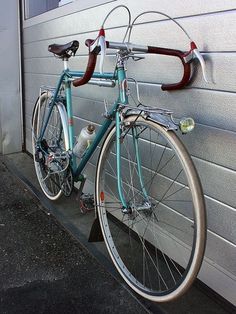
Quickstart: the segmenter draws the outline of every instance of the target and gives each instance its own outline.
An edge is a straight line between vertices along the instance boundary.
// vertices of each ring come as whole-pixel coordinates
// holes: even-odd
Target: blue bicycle
[[[96,40],[87,40],[86,43],[89,48],[89,57],[86,71],[71,71],[68,67],[68,59],[76,53],[80,43],[75,40],[64,45],[50,44],[49,51],[64,61],[64,69],[55,88],[43,86],[33,112],[32,128],[33,155],[37,177],[43,191],[49,199],[56,200],[62,195],[70,196],[75,182],[80,181],[82,187],[85,180],[83,173],[84,168],[97,147],[99,151],[96,169],[95,188],[95,207],[100,223],[104,240],[110,255],[118,271],[131,288],[145,298],[159,302],[172,300],[183,294],[190,286],[196,277],[201,265],[205,249],[206,225],[204,197],[197,172],[189,154],[177,135],[177,131],[187,133],[193,129],[194,123],[192,118],[174,119],[173,113],[168,110],[150,107],[140,101],[138,83],[132,79],[128,79],[124,64],[131,58],[139,61],[144,53],[169,55],[180,59],[184,68],[182,80],[176,84],[162,85],[162,90],[172,90],[182,88],[189,82],[191,75],[190,63],[195,55],[200,55],[194,43],[187,53],[172,49],[149,46],[144,46],[122,42],[111,42],[104,39],[104,28],[102,27]],[[76,87],[87,83],[100,86],[118,87],[118,95],[112,106],[105,105],[104,121],[92,140],[84,146],[84,150],[77,158],[74,147],[80,139],[75,142],[71,91],[72,85]],[[117,49],[117,56],[114,73],[94,72],[98,53],[104,55],[106,49]],[[135,104],[129,103],[130,95],[129,83],[135,87]],[[95,129],[90,125],[88,129],[92,133]],[[129,24],[130,31],[133,24]]]

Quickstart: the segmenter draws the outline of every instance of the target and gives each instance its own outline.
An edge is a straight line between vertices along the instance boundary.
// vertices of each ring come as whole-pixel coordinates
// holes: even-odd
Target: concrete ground
[[[0,266],[0,313],[58,313],[144,313],[148,312],[117,280],[113,278],[95,258],[84,248],[50,215],[43,211],[39,201],[30,193],[26,187],[22,184],[11,174],[1,158],[0,159]]]
[[[0,313],[67,313],[179,313],[219,314],[234,313],[234,309],[210,291],[198,284],[194,285],[184,297],[172,303],[158,305],[147,301],[133,294],[120,278],[116,272],[109,259],[103,242],[91,243],[87,241],[94,216],[92,212],[85,215],[80,212],[79,207],[74,195],[70,198],[65,198],[55,203],[49,202],[41,193],[35,177],[32,159],[27,155],[22,153],[14,155],[0,156],[0,291]]]

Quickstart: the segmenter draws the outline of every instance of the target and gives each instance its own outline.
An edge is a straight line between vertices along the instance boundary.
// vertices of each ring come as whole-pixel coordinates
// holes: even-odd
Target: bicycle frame
[[[95,138],[82,157],[78,165],[75,155],[72,155],[72,168],[73,176],[75,181],[81,181],[85,178],[81,175],[84,168],[105,134],[112,122],[115,121],[116,125],[117,170],[118,184],[118,189],[121,201],[124,208],[128,208],[121,188],[121,167],[120,144],[120,124],[121,126],[120,114],[118,110],[119,105],[128,105],[127,86],[126,73],[123,67],[118,67],[115,73],[107,73],[101,74],[97,72],[94,72],[92,78],[101,79],[112,79],[117,81],[119,88],[119,94],[111,109],[107,114],[97,133]],[[72,103],[71,83],[74,78],[83,76],[85,72],[79,71],[70,71],[69,69],[65,69],[60,76],[53,98],[50,104],[50,108],[39,138],[39,143],[42,139],[47,125],[49,121],[53,106],[59,98],[58,96],[63,83],[65,86],[65,91],[69,137],[69,150],[72,151],[74,144],[73,108]],[[134,146],[136,150],[138,164],[140,162],[139,153],[136,148],[138,147],[137,143],[138,139],[134,135]],[[145,196],[147,191],[144,191],[142,174],[140,170],[141,168],[139,164],[138,166],[141,185]]]

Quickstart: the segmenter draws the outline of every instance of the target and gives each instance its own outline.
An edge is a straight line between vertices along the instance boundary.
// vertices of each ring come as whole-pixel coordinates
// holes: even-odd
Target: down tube
[[[88,149],[86,153],[79,163],[78,167],[75,172],[75,181],[79,181],[79,177],[87,163],[90,158],[102,139],[112,122],[112,119],[107,118],[99,129],[99,130],[93,142]],[[112,115],[117,106],[117,102],[116,102],[112,110]]]

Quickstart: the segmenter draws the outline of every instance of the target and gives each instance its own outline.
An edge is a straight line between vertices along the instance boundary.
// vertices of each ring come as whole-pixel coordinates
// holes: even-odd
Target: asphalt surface
[[[49,202],[40,191],[35,175],[32,159],[24,153],[19,153],[6,156],[0,155],[0,314],[7,313],[11,314],[58,313],[72,314],[77,313],[116,313],[193,314],[221,314],[236,313],[235,309],[218,295],[201,283],[197,281],[184,296],[173,302],[158,304],[145,300],[132,292],[120,277],[111,262],[103,242],[88,243],[91,226],[94,216],[92,212],[85,215],[80,212],[75,195],[63,199],[59,202]]]
[[[128,292],[126,288],[110,275],[96,259],[83,247],[50,215],[45,212],[37,199],[9,171],[0,155],[0,313],[48,313],[137,313],[149,313],[138,300]]]

